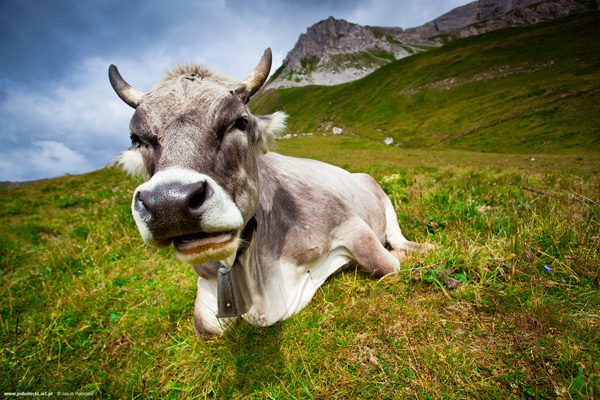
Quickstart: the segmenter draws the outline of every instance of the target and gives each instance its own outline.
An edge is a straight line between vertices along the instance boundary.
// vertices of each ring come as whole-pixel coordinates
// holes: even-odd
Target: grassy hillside
[[[258,114],[284,110],[290,115],[289,126],[291,133],[323,132],[335,125],[347,132],[378,140],[391,136],[397,144],[407,147],[437,147],[508,153],[529,153],[545,142],[545,152],[564,153],[600,152],[600,12],[589,12],[534,26],[503,30],[455,41],[442,47],[388,64],[363,79],[334,87],[313,86],[263,92],[250,105]]]
[[[194,336],[192,314],[196,288],[193,269],[175,260],[168,250],[158,251],[144,246],[130,214],[131,194],[139,182],[114,169],[56,179],[0,192],[0,342],[0,392],[60,392],[89,394],[89,398],[208,398],[267,399],[298,398],[346,399],[449,398],[592,398],[600,393],[600,280],[600,191],[597,155],[494,155],[464,151],[398,149],[352,137],[316,136],[281,142],[280,151],[304,156],[313,149],[315,156],[349,168],[373,173],[394,202],[403,231],[409,239],[434,243],[438,249],[428,254],[411,256],[399,275],[374,281],[360,269],[335,276],[324,285],[306,309],[287,321],[262,329],[241,322],[221,338],[200,341]]]
[[[600,231],[599,74],[599,12],[534,27],[509,30],[464,40],[387,65],[363,80],[335,87],[311,87],[265,92],[251,106],[262,113],[285,107],[292,132],[318,132],[330,125],[376,140],[392,135],[406,149],[347,135],[313,135],[278,141],[278,152],[325,160],[349,170],[372,173],[392,200],[404,235],[411,240],[436,244],[436,251],[411,255],[398,274],[374,281],[360,268],[330,278],[302,313],[266,329],[240,322],[221,338],[198,340],[192,331],[196,276],[191,268],[174,259],[170,251],[144,247],[130,212],[131,194],[141,182],[113,169],[43,181],[24,187],[0,191],[0,393],[53,392],[55,397],[85,398],[382,399],[518,399],[541,398],[587,399],[600,397]]]

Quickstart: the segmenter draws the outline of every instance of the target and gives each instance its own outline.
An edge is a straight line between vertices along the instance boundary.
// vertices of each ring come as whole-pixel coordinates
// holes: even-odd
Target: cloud
[[[198,62],[241,80],[246,77],[258,62],[265,48],[271,47],[274,56],[272,73],[279,66],[298,38],[310,25],[332,16],[363,24],[405,27],[413,17],[432,19],[465,1],[441,0],[423,3],[416,0],[258,0],[251,2],[240,0],[222,0],[211,2],[201,2],[190,0],[174,0],[168,4],[157,0],[126,2],[111,0],[100,2],[30,0],[26,2],[0,2],[0,111],[0,180],[16,179],[25,180],[44,178],[67,173],[82,173],[101,167],[129,146],[128,125],[133,111],[116,96],[108,82],[107,69],[111,63],[117,65],[124,78],[139,91],[148,91],[159,80],[165,69],[181,62]],[[413,26],[426,21],[414,21]]]
[[[130,27],[133,32],[153,30],[135,25],[143,20],[156,23],[163,36],[148,35],[153,39],[123,51],[118,42],[112,51],[104,51],[103,40],[90,42],[99,53],[80,58],[62,57],[62,64],[54,80],[36,71],[44,65],[31,66],[27,60],[22,60],[21,70],[31,70],[30,74],[7,75],[0,80],[0,133],[3,143],[0,156],[4,161],[0,165],[0,180],[25,180],[45,178],[65,173],[83,173],[103,166],[129,145],[128,125],[133,111],[118,98],[110,86],[107,75],[108,65],[114,63],[128,82],[141,91],[148,91],[160,79],[166,68],[184,61],[198,62],[220,70],[238,79],[244,79],[259,61],[265,47],[283,48],[272,38],[282,36],[273,34],[269,28],[270,18],[259,8],[234,10],[229,3],[189,3],[186,12],[202,18],[185,18],[182,11],[164,10],[155,2],[148,2],[140,9],[140,14]],[[43,163],[27,162],[43,150],[50,152],[49,143],[61,143],[51,148],[55,153]],[[64,27],[60,26],[49,35],[53,37],[65,35]],[[286,52],[275,50],[275,62],[280,64]],[[101,15],[90,21],[93,27],[106,18]],[[112,38],[116,35],[109,29],[100,35]],[[60,161],[65,162],[62,168],[47,168]],[[65,158],[58,157],[57,151],[65,150]],[[32,22],[39,21],[39,16],[28,16]],[[254,24],[248,24],[247,19],[253,20]],[[124,42],[131,39],[124,35]],[[83,32],[83,38],[91,34]],[[290,44],[296,40],[289,37]],[[62,52],[60,45],[57,51]]]
[[[70,173],[79,173],[89,171],[92,167],[87,159],[81,154],[73,150],[62,143],[54,141],[35,141],[30,148],[11,152],[7,154],[0,154],[0,173],[4,180],[19,181],[37,179],[44,177],[53,177]],[[40,176],[39,171],[45,171],[45,176]]]
[[[90,171],[101,167],[130,145],[128,126],[133,110],[119,99],[110,86],[107,71],[110,64],[115,63],[126,80],[140,91],[148,91],[160,79],[166,68],[184,59],[181,54],[182,50],[168,54],[159,50],[153,49],[137,57],[107,60],[99,57],[89,58],[71,66],[66,78],[61,81],[46,83],[39,89],[28,85],[5,85],[0,96],[0,122],[3,144],[0,155],[4,162],[0,163],[0,180],[27,180],[52,177],[64,173],[76,174]],[[257,51],[243,45],[235,56],[220,61],[229,70],[236,70],[237,79],[244,79],[260,59],[263,49]],[[39,154],[44,149],[44,163],[25,163]],[[245,66],[233,65],[234,58],[247,59]],[[45,165],[56,166],[59,161],[65,162],[62,168],[49,168]],[[218,58],[218,53],[207,52],[207,58]],[[57,156],[60,149],[65,151],[65,158]],[[259,37],[261,32],[254,32],[253,37]],[[62,146],[52,146],[48,143],[56,143]],[[74,159],[78,162],[66,162]]]
[[[18,179],[23,180],[46,178],[66,173],[83,173],[104,165],[121,150],[128,146],[128,124],[132,111],[117,98],[108,82],[107,74],[108,62],[100,59],[83,60],[80,65],[75,66],[69,79],[54,85],[49,85],[42,91],[27,86],[6,88],[0,101],[0,124],[2,128],[3,146],[0,152],[0,159],[5,160],[0,166],[0,180]],[[37,162],[39,156],[45,162]],[[65,163],[62,167],[58,167],[59,162]],[[60,151],[64,151],[64,157],[60,155]]]
[[[407,28],[418,26],[430,21],[455,8],[468,3],[463,0],[433,0],[425,2],[421,1],[374,0],[366,0],[357,5],[355,8],[340,16],[352,22],[364,25],[379,26],[385,26]]]

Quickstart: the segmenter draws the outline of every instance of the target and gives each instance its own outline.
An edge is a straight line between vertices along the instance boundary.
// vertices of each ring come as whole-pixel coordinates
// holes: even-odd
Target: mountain
[[[421,26],[406,29],[405,33],[416,38],[435,40],[439,42],[476,35],[494,30],[517,26],[528,25],[550,20],[581,12],[600,9],[600,0],[547,0],[543,1],[535,0],[479,0],[457,8]]]
[[[528,25],[586,11],[597,10],[600,6],[600,0],[479,0],[457,8],[421,26],[404,30],[400,28],[363,26],[331,17],[308,28],[306,33],[302,34],[279,68],[265,85],[265,89],[275,89],[311,85],[335,85],[359,79],[388,63],[435,48],[444,43],[454,39],[471,36],[508,27]]]
[[[266,86],[272,89],[307,85],[311,84],[324,85],[333,85],[358,79],[370,73],[381,66],[395,60],[438,46],[436,43],[422,38],[409,36],[400,28],[378,27],[363,26],[331,17],[308,28],[306,34],[301,34],[293,49],[289,52],[282,65],[274,74]]]
[[[57,179],[55,178],[46,178],[44,179],[28,181],[0,181],[0,191],[24,187],[27,186],[43,182],[53,179]],[[62,176],[67,176],[70,174],[66,174]]]
[[[405,147],[438,147],[497,152],[529,154],[545,143],[543,151],[556,153],[600,152],[600,29],[600,10],[570,16],[534,25],[505,29],[451,41],[443,46],[389,63],[362,79],[335,86],[309,86],[265,91],[256,95],[249,106],[257,115],[282,110],[289,114],[288,131],[291,135],[332,133],[332,127],[342,128],[343,133],[380,141],[393,137],[393,144]]]

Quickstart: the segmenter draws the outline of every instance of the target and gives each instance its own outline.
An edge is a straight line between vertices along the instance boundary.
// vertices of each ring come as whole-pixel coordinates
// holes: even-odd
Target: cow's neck
[[[250,246],[255,232],[257,227],[257,220],[254,215],[247,223],[241,236],[241,244],[238,249],[236,255],[236,261],[242,255],[243,255]]]

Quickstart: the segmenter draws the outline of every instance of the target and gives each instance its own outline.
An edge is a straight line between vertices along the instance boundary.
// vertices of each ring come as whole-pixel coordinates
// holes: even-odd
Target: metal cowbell
[[[245,314],[250,308],[252,304],[244,277],[241,270],[241,265],[236,261],[231,268],[221,265],[218,271],[218,285],[217,289],[218,309],[217,318],[229,318],[239,316]]]

